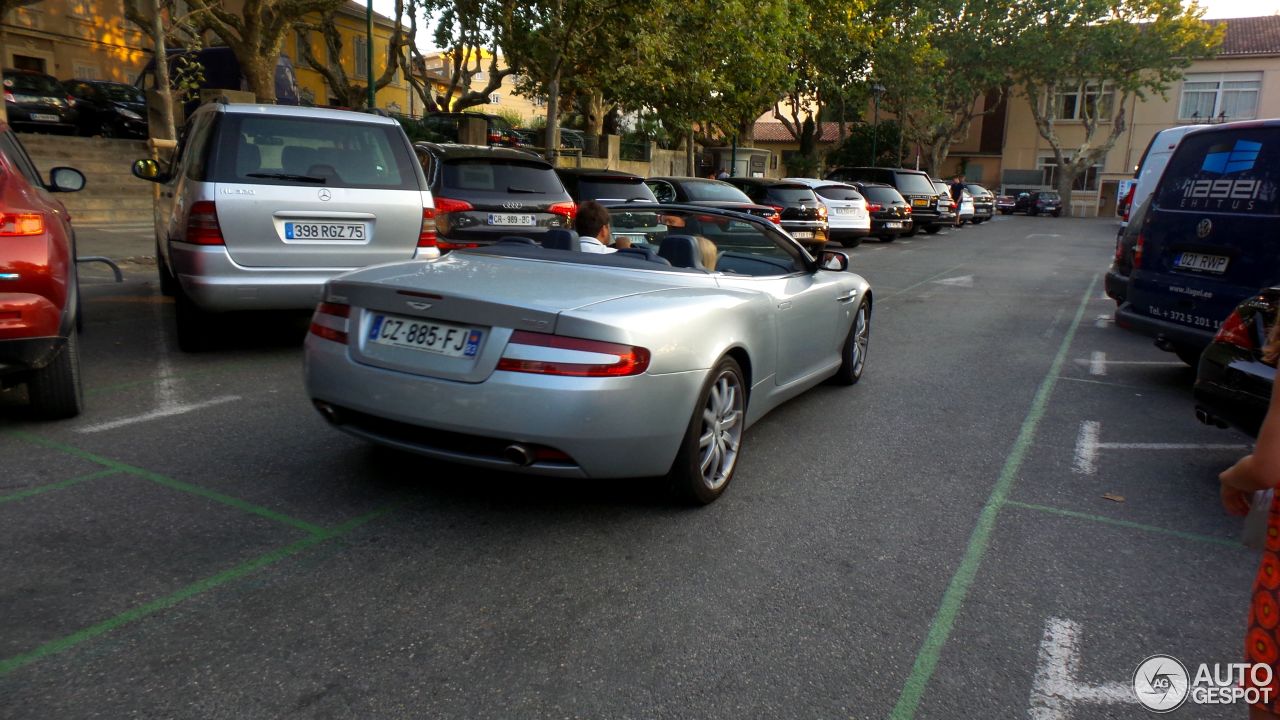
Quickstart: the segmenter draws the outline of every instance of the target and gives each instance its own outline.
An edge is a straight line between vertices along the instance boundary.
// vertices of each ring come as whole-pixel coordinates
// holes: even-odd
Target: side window
[[[658,181],[647,181],[646,183],[654,194],[658,202],[663,203],[675,203],[677,199],[675,190],[669,183]]]
[[[0,150],[26,179],[33,186],[39,188],[44,187],[44,182],[34,164],[21,145],[11,131],[5,131],[0,137]]]
[[[207,164],[209,153],[209,139],[217,125],[216,116],[207,114],[206,118],[212,118],[200,123],[193,131],[187,151],[188,157],[184,158],[184,171],[188,179],[198,181],[206,180],[207,173]]]

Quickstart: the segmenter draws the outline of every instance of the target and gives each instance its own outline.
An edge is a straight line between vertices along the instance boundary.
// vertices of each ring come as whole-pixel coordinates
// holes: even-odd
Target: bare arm
[[[1247,492],[1277,487],[1280,483],[1280,392],[1276,392],[1273,388],[1267,415],[1260,430],[1255,448],[1252,454],[1246,456],[1219,476],[1223,484],[1239,490]]]

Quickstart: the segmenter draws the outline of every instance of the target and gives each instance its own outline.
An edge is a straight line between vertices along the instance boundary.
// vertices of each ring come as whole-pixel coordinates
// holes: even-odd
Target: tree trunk
[[[554,164],[559,153],[559,114],[560,92],[560,72],[557,68],[548,85],[548,97],[547,118],[545,134],[545,141],[547,158]]]
[[[268,59],[257,56],[248,58],[238,58],[245,77],[248,82],[250,91],[254,93],[256,101],[263,104],[272,104],[276,103],[275,78],[275,69],[278,57],[274,56]]]
[[[929,171],[931,175],[938,178],[942,178],[941,173],[941,165],[948,155],[949,151],[949,144],[944,141],[939,141],[935,140],[930,144],[929,151]]]
[[[686,175],[692,177],[697,175],[697,170],[695,160],[694,145],[695,137],[692,125],[690,122],[689,130],[685,140],[686,146]]]
[[[1071,205],[1075,175],[1076,174],[1065,171],[1065,166],[1059,165],[1056,178],[1057,190],[1060,196],[1060,205],[1062,212],[1068,216],[1072,216]]]
[[[602,90],[597,89],[590,93],[583,101],[583,107],[585,119],[585,132],[588,154],[599,156],[600,141],[604,124],[605,102]]]

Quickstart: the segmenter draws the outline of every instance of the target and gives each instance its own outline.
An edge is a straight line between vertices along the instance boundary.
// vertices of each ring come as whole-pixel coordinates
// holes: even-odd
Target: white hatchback
[[[871,222],[865,199],[853,186],[839,182],[809,178],[784,178],[788,182],[803,184],[812,188],[822,203],[827,207],[830,239],[839,242],[843,247],[852,248],[860,244],[863,238],[870,234]]]

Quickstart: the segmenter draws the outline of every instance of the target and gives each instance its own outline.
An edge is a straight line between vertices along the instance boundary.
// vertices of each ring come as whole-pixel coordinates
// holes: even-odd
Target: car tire
[[[893,242],[897,237],[893,235],[886,235],[884,236],[879,236],[880,242],[885,243],[889,243]]]
[[[840,241],[841,246],[844,248],[849,249],[858,247],[862,242],[862,238],[855,238],[853,239],[845,239]]]
[[[81,413],[83,406],[83,392],[80,372],[78,331],[73,328],[61,350],[45,367],[31,372],[27,379],[28,393],[32,414],[40,419],[51,420],[70,418]]]
[[[1005,210],[1001,210],[999,214],[1007,216],[1013,213],[1011,212],[1013,211]]]
[[[901,237],[913,237],[919,232],[919,228],[913,225],[912,228],[901,233]]]
[[[1055,210],[1050,214],[1054,217],[1059,217],[1060,215],[1060,210]]]
[[[935,225],[926,225],[922,228],[925,233],[931,235],[936,234],[942,228],[938,225],[934,224]]]
[[[212,346],[211,338],[212,324],[207,313],[196,305],[179,285],[175,284],[175,316],[177,345],[182,352],[195,353],[209,350]]]
[[[1202,350],[1191,347],[1180,345],[1175,345],[1173,349],[1174,354],[1183,362],[1194,369],[1198,368]]]
[[[871,307],[865,298],[859,305],[849,332],[843,344],[841,358],[841,365],[831,380],[834,385],[853,385],[859,381],[864,371],[869,341]]]
[[[694,504],[708,504],[720,497],[731,482],[742,447],[747,401],[747,389],[740,366],[732,357],[725,357],[716,364],[704,384],[669,476],[674,492],[681,500]],[[706,415],[715,418],[709,423]]]

